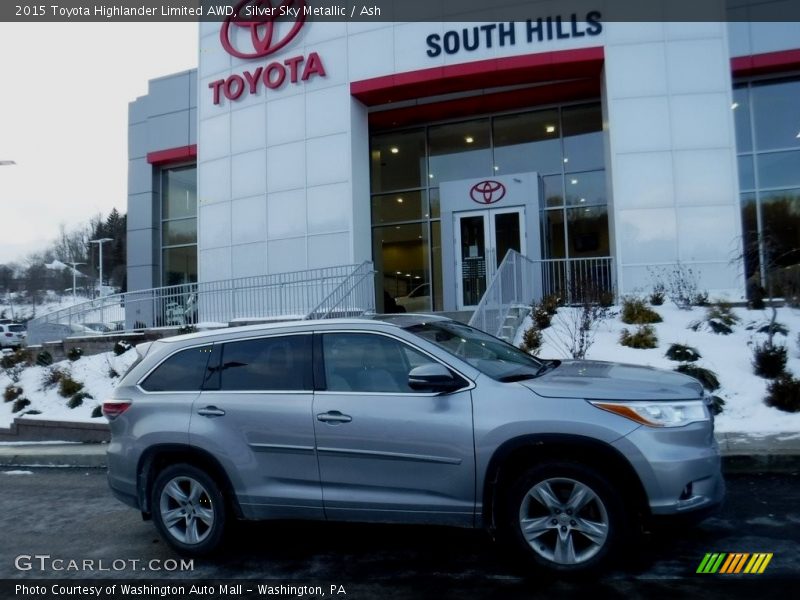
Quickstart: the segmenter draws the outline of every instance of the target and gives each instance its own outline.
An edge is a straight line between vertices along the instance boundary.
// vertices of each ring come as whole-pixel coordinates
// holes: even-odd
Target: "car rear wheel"
[[[191,465],[179,464],[164,469],[157,477],[153,487],[152,500],[152,512],[154,522],[159,532],[168,543],[182,553],[190,555],[206,555],[214,551],[221,543],[226,525],[227,512],[223,498],[215,481],[203,471]]]
[[[518,477],[511,487],[507,497],[503,525],[507,539],[519,550],[520,554],[538,567],[555,573],[577,573],[594,571],[612,557],[626,528],[622,501],[605,478],[594,470],[576,463],[554,463],[531,468]]]

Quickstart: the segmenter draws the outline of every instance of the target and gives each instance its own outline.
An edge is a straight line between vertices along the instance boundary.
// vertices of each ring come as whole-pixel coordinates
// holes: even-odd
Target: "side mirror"
[[[438,363],[432,363],[413,368],[408,375],[408,384],[411,389],[419,391],[438,392],[445,393],[455,391],[463,386],[463,381],[455,376],[444,366]]]

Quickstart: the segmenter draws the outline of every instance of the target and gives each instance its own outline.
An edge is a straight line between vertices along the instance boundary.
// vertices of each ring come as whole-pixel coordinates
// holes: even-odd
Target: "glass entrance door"
[[[485,210],[454,213],[457,300],[459,310],[475,308],[479,303],[497,269],[508,251],[512,249],[524,254],[524,207],[517,208]]]

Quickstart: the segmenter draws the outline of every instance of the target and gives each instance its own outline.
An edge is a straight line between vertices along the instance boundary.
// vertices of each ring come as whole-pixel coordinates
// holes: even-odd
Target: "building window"
[[[542,192],[540,211],[542,259],[570,259],[610,256],[602,115],[600,102],[574,104],[372,134],[370,147],[373,239],[373,256],[378,272],[378,306],[388,310],[382,301],[392,299],[402,306],[418,310],[442,310],[441,226],[440,219],[439,186],[441,182],[523,172],[538,172]]]
[[[188,165],[163,170],[161,174],[161,231],[162,287],[197,282],[197,181],[195,165]]]
[[[795,293],[800,285],[800,108],[800,77],[749,81],[735,85],[732,106],[735,121],[745,266],[748,294],[752,297],[758,286],[769,288],[776,295]]]

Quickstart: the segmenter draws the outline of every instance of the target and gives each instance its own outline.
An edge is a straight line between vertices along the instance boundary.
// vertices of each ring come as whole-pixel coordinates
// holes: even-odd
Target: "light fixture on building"
[[[737,102],[733,102],[731,106],[731,109],[734,110],[739,107],[739,103]]]
[[[564,163],[568,163],[569,161],[570,160],[566,157],[564,157],[563,161]]]
[[[466,136],[465,138],[465,142],[469,144],[473,143],[474,142],[474,138],[471,136]]]
[[[500,167],[496,165],[494,167],[494,171],[499,171]]]
[[[399,153],[399,148],[397,147],[392,147],[391,146],[390,151],[393,154],[395,154]]]
[[[582,203],[583,203],[587,200],[585,198],[581,198],[578,200]]]
[[[402,204],[403,203],[403,199],[402,197],[398,197],[397,200],[397,202]]]
[[[546,133],[554,133],[556,129],[557,128],[553,125],[546,125],[545,129],[546,131]]]
[[[400,271],[396,271],[397,276],[398,275],[402,275],[402,272]]]
[[[800,139],[800,130],[796,136],[797,139]]]
[[[419,276],[414,276],[415,281],[416,280],[421,279],[421,277]]]
[[[578,184],[578,179],[576,178],[574,178],[570,180],[570,182],[573,186],[574,185]]]
[[[432,174],[429,174],[429,178],[432,178],[430,179],[434,178],[434,174],[430,173]]]

